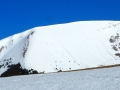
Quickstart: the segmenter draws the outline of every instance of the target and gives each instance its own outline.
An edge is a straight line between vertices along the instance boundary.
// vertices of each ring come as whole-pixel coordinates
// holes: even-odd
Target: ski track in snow
[[[17,76],[4,78],[0,78],[0,90],[120,90],[120,67],[111,67],[113,68],[108,68],[92,70],[81,71],[69,72],[54,73],[50,74],[41,74],[33,75]]]

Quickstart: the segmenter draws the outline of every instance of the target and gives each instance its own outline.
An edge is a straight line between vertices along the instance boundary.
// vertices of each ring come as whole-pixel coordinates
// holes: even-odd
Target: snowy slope
[[[120,90],[120,67],[113,67],[115,68],[111,68],[101,69],[91,70],[72,72],[66,72],[47,74],[28,75],[19,76],[3,78],[0,78],[0,90]]]
[[[9,65],[20,63],[22,67],[22,68],[31,69],[31,68],[38,71],[38,72],[42,72],[46,73],[53,72],[64,71],[71,70],[87,68],[96,67],[107,65],[109,65],[120,64],[120,57],[119,59],[120,53],[119,55],[120,47],[120,21],[78,21],[80,22],[75,22],[64,24],[53,25],[47,26],[37,27],[18,34],[11,36],[0,41],[0,70],[0,74],[1,74],[6,71],[7,71]]]

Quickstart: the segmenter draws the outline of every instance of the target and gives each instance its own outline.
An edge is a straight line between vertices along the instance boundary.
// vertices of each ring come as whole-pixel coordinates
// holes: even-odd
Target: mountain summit
[[[24,74],[39,73],[46,73],[64,71],[69,71],[79,69],[81,69],[104,66],[120,64],[120,21],[77,21],[79,22],[74,22],[70,23],[53,25],[48,26],[36,27],[32,29],[26,31],[9,37],[2,40],[0,40],[0,75],[2,76],[21,75],[20,73]],[[20,72],[18,73],[9,75],[9,73],[13,73],[13,71],[16,72]],[[15,69],[11,71],[12,67],[13,68]]]

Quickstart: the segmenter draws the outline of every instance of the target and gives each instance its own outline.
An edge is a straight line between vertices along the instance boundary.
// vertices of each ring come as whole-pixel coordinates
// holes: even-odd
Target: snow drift
[[[10,65],[15,65],[19,63],[20,63],[20,68],[28,70],[30,70],[29,72],[30,74],[31,70],[35,70],[39,73],[44,73],[55,72],[72,70],[81,69],[87,68],[104,66],[111,65],[120,64],[120,21],[79,21],[77,22],[68,23],[64,24],[52,25],[48,26],[36,27],[32,29],[26,31],[9,37],[2,40],[0,40],[0,75],[2,74],[8,70]]]

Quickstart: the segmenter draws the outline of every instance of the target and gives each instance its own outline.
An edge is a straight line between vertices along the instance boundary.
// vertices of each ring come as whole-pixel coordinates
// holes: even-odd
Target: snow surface
[[[60,70],[65,71],[79,69],[95,67],[101,66],[108,65],[120,64],[120,59],[119,55],[120,49],[120,21],[80,21],[76,22],[68,23],[64,24],[52,25],[48,26],[36,27],[32,29],[26,31],[9,37],[2,40],[0,40],[0,65],[3,65],[0,69],[0,74],[1,74],[6,71],[7,71],[8,67],[7,68],[7,63],[10,65],[20,63],[22,66],[22,68],[31,69],[31,68],[38,71],[39,72],[43,72],[47,73],[52,72],[57,72]]]
[[[116,67],[112,68],[100,69],[93,70],[89,70],[73,72],[63,72],[59,73],[43,74],[31,75],[23,76],[19,76],[4,78],[0,78],[0,90],[120,90],[120,67]]]

